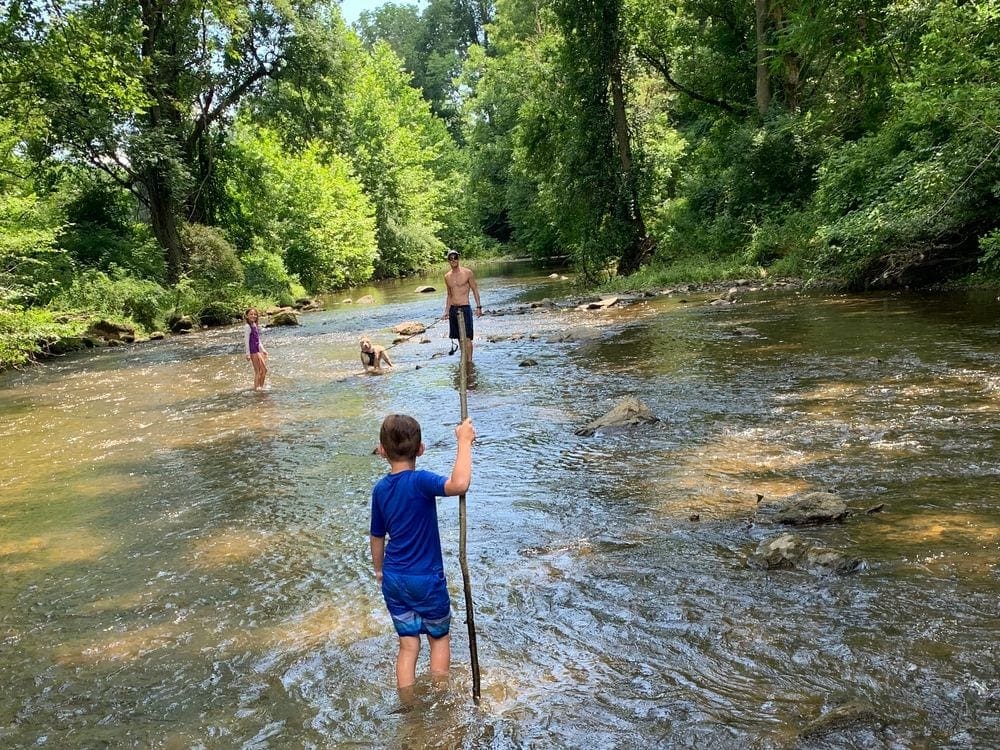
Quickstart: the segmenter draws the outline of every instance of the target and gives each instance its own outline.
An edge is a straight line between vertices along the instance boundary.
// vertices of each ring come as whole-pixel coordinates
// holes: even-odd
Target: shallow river
[[[613,748],[994,748],[1000,745],[1000,305],[993,295],[932,296],[759,293],[731,307],[710,307],[704,294],[673,295],[606,312],[545,311],[487,316],[477,323],[480,337],[538,333],[541,337],[478,343],[468,405],[478,431],[469,508],[469,554],[482,674],[482,704],[473,706],[454,499],[440,501],[440,521],[454,609],[452,681],[444,688],[420,681],[414,705],[401,706],[393,682],[395,638],[369,567],[367,530],[370,489],[387,465],[371,453],[383,415],[398,410],[420,419],[428,449],[419,465],[446,474],[453,459],[458,355],[450,356],[442,325],[390,352],[398,366],[385,377],[358,377],[357,337],[365,331],[388,345],[388,327],[405,320],[433,321],[443,305],[441,293],[419,295],[413,281],[354,292],[375,294],[374,306],[340,305],[302,316],[302,327],[265,331],[273,372],[271,392],[254,394],[238,327],[56,360],[0,378],[0,747],[324,748],[328,747]],[[747,561],[759,541],[780,532],[758,511],[801,491],[836,490],[855,511],[844,525],[804,530],[804,537],[865,559],[864,570],[844,577],[755,569]],[[508,312],[523,302],[572,294],[567,284],[521,268],[480,267],[485,307]],[[583,438],[572,432],[626,395],[640,396],[662,420],[647,429]],[[846,703],[866,707],[849,722],[799,736],[810,721]],[[553,332],[575,325],[596,326],[601,338],[587,343],[545,343]]]

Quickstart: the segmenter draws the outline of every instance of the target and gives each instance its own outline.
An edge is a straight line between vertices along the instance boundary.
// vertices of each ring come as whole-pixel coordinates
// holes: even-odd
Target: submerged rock
[[[855,571],[863,565],[863,561],[832,549],[819,546],[793,533],[786,533],[761,542],[751,558],[753,564],[764,569],[802,569],[815,574],[847,574]]]
[[[608,297],[582,303],[575,309],[582,310],[600,310],[607,309],[619,303],[620,299],[619,297]]]
[[[433,286],[425,285],[424,286],[420,286],[415,289],[415,293],[431,293],[437,291]]]
[[[548,338],[548,343],[556,343],[580,341],[589,341],[596,340],[601,338],[601,332],[593,328],[583,326],[579,326],[554,334]]]
[[[780,509],[775,518],[777,522],[790,525],[810,525],[839,522],[843,521],[847,514],[848,510],[845,502],[835,494],[826,492],[811,492],[792,499]]]
[[[864,700],[853,700],[833,708],[808,724],[799,732],[798,739],[806,739],[815,738],[835,731],[849,729],[859,726],[870,727],[874,724],[881,724],[881,720],[873,707]]]
[[[610,429],[623,428],[652,423],[659,421],[657,417],[653,415],[649,407],[638,399],[630,396],[622,399],[605,415],[576,430],[575,434],[582,436],[591,436],[599,431]]]

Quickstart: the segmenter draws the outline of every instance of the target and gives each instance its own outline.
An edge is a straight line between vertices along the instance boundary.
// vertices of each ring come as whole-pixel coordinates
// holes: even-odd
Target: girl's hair
[[[256,308],[252,307],[251,308],[247,308],[245,312],[244,317],[245,322],[249,323],[249,316],[251,312],[257,312],[259,318],[259,313]]]
[[[419,423],[413,418],[407,415],[391,414],[384,419],[380,431],[380,442],[388,458],[392,460],[415,460],[419,451],[421,442],[421,429]]]

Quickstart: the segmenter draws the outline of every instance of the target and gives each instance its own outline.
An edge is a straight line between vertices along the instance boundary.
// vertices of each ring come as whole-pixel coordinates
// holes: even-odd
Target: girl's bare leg
[[[266,369],[260,354],[251,354],[251,359],[254,371],[254,389],[258,390],[262,388]]]
[[[401,689],[411,686],[416,682],[416,663],[420,648],[420,638],[415,636],[399,636],[399,650],[396,662],[397,687]]]

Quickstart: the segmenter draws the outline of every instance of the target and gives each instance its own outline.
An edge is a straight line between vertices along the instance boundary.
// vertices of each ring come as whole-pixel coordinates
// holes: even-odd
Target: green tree
[[[387,43],[402,60],[414,83],[431,104],[432,111],[446,122],[454,136],[461,136],[459,117],[461,102],[466,94],[456,82],[472,45],[486,47],[488,43],[486,27],[492,16],[492,5],[486,0],[430,0],[421,12],[414,4],[387,3],[374,10],[362,13],[356,26],[359,36],[370,50],[380,42]]]
[[[78,160],[105,172],[119,184],[133,191],[149,212],[150,225],[165,254],[169,279],[176,282],[187,264],[178,226],[183,219],[203,221],[212,219],[216,132],[241,99],[281,70],[286,50],[295,36],[294,26],[317,5],[302,6],[303,16],[287,5],[248,4],[237,0],[174,3],[163,0],[111,1],[84,0],[67,8],[47,0],[19,0],[10,16],[18,29],[6,35],[10,54],[5,55],[5,69],[13,68],[12,57],[18,55],[13,85],[3,89],[4,99],[17,101],[44,124],[45,143],[53,158]]]
[[[235,132],[226,164],[225,185],[232,208],[231,223],[253,228],[242,235],[241,248],[245,253],[259,254],[277,249],[284,257],[285,266],[311,291],[326,291],[367,281],[373,273],[376,251],[374,212],[359,183],[352,175],[348,161],[317,141],[296,154],[285,150],[276,132],[244,125]]]

